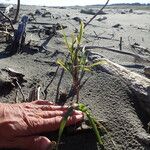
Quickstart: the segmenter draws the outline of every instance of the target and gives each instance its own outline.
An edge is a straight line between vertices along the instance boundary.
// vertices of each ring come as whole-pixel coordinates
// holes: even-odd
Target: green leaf
[[[101,61],[96,62],[88,66],[91,68],[94,67],[98,65],[106,64],[107,62],[105,60],[101,60]]]
[[[61,60],[59,59],[55,62],[67,71],[69,71],[67,67],[66,68],[66,64]]]
[[[68,50],[69,50],[70,54],[72,51],[72,46],[68,41],[66,34],[62,28],[64,39],[64,41],[66,45]]]
[[[86,111],[86,114],[89,120],[92,127],[92,129],[93,129],[98,141],[101,146],[103,145],[103,142],[98,130],[98,129],[93,118],[88,111],[87,113]]]
[[[77,35],[78,44],[80,45],[83,35],[84,29],[84,24],[81,20],[80,29],[80,31],[78,37]]]
[[[58,139],[56,149],[57,150],[58,150],[58,148],[60,141],[62,135],[67,122],[68,117],[72,115],[73,111],[73,107],[72,107],[68,108],[68,109],[63,118],[60,125]]]
[[[78,105],[78,109],[83,112],[86,112],[88,110],[86,106],[84,104],[80,103]]]
[[[80,103],[79,105],[78,103],[78,109],[86,114],[86,115],[89,120],[91,125],[94,132],[101,147],[103,147],[103,142],[101,137],[99,133],[99,131],[95,122],[94,118],[93,118],[88,110],[88,109],[84,104]]]
[[[94,121],[98,127],[102,127],[103,129],[106,133],[110,139],[110,140],[114,146],[116,150],[118,150],[118,148],[115,142],[112,138],[110,134],[104,126],[94,118],[93,119]]]
[[[85,66],[83,69],[83,71],[90,72],[91,72],[91,69],[90,68]]]

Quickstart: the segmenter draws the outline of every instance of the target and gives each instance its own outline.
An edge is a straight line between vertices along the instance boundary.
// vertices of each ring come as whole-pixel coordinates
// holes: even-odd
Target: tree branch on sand
[[[90,19],[84,26],[85,28],[88,24],[89,26],[89,24],[101,11],[108,5],[109,1],[110,0],[107,0],[107,1],[103,7]]]
[[[17,8],[14,20],[13,21],[14,25],[16,23],[18,18],[20,7],[20,0],[18,0],[17,3]]]
[[[13,26],[12,22],[9,17],[7,17],[0,9],[0,14],[8,20],[10,24],[13,31],[15,31]]]

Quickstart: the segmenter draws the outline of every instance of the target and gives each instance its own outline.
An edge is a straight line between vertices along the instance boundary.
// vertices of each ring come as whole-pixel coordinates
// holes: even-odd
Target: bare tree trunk
[[[17,8],[15,17],[13,23],[16,23],[18,18],[20,7],[20,0],[18,0],[17,4]]]

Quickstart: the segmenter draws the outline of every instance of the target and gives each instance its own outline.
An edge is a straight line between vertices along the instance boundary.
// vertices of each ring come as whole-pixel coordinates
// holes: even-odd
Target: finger
[[[35,122],[35,125],[34,123],[33,121],[33,126],[32,133],[36,133],[34,134],[45,132],[55,131],[55,130],[59,129],[61,121],[63,117],[61,116],[56,116],[58,117],[54,117],[49,119],[42,119],[37,121],[39,122]],[[82,114],[80,115],[74,115],[67,120],[67,126],[70,125],[71,125],[81,122],[83,119],[84,118]]]
[[[39,110],[40,109],[44,111],[57,111],[55,110],[66,111],[68,108],[68,106],[64,106],[54,105],[43,105],[39,106]]]
[[[66,110],[61,111],[63,110],[56,110],[54,111],[41,111],[43,112],[39,111],[36,115],[36,116],[40,116],[42,118],[52,118],[58,116],[62,116],[68,111]],[[84,114],[80,111],[75,110],[72,115],[81,115]]]
[[[42,118],[52,118],[58,116],[62,116],[67,112],[65,111],[55,110],[57,111],[43,111],[36,114],[36,115],[41,117]]]
[[[31,136],[27,137],[18,137],[13,139],[9,141],[6,142],[8,143],[2,146],[5,148],[13,148],[17,149],[30,150],[52,150],[52,147],[53,149],[55,143],[50,141],[49,139],[43,136]]]
[[[55,104],[51,102],[46,100],[38,100],[31,102],[31,103],[39,105],[53,105]]]
[[[49,150],[51,150],[51,149],[53,145],[53,143],[47,138],[43,136],[33,136],[29,137],[21,137],[17,139],[16,144],[17,142],[17,147],[15,148],[18,148],[28,150],[47,150],[49,147]]]

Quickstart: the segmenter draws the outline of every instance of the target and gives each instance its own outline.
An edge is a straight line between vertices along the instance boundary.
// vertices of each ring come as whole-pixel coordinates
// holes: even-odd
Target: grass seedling
[[[71,74],[72,80],[72,88],[76,95],[76,103],[72,104],[68,109],[61,122],[59,130],[58,140],[56,148],[56,150],[58,150],[58,148],[62,134],[66,124],[68,117],[70,117],[74,110],[79,110],[83,112],[86,116],[94,132],[101,149],[104,149],[104,145],[103,140],[100,134],[100,128],[104,128],[102,129],[109,135],[107,131],[104,126],[97,121],[93,116],[89,110],[84,104],[80,103],[79,102],[79,94],[81,79],[82,75],[87,71],[91,71],[92,67],[104,63],[101,61],[91,64],[87,61],[87,57],[85,53],[85,48],[84,46],[81,50],[81,45],[83,37],[84,31],[84,25],[81,21],[80,29],[78,35],[76,36],[72,34],[71,38],[71,42],[68,42],[67,36],[66,35],[64,31],[63,30],[65,44],[66,44],[69,54],[70,57],[69,58],[67,61],[57,60],[57,64],[59,64],[64,70],[69,72]],[[115,146],[116,147],[115,143],[113,141],[110,136],[109,136],[111,140]]]
[[[73,91],[76,95],[76,103],[80,102],[79,101],[79,89],[81,81],[80,79],[82,75],[83,75],[85,71],[91,71],[91,68],[97,65],[102,63],[102,61],[97,62],[90,65],[88,65],[87,56],[86,58],[85,52],[85,48],[84,46],[81,50],[81,45],[83,37],[84,31],[84,25],[82,21],[81,23],[79,33],[75,38],[75,36],[73,33],[71,37],[71,42],[68,42],[68,40],[64,31],[63,30],[65,44],[66,44],[70,57],[69,57],[68,61],[65,62],[59,59],[58,61],[57,59],[57,64],[58,64],[67,71],[71,74],[72,80],[72,87]]]

